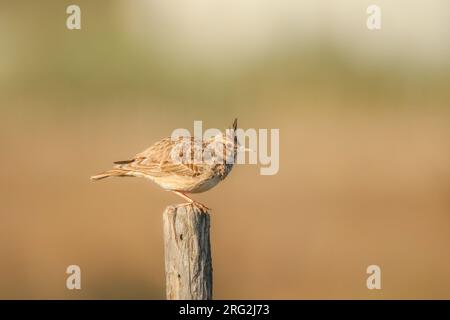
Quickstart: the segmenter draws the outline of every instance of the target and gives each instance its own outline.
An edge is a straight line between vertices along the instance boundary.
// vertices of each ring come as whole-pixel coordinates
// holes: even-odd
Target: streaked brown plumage
[[[162,139],[129,160],[119,161],[114,162],[114,168],[91,177],[92,180],[98,180],[113,176],[120,177],[144,177],[149,179],[160,185],[163,189],[174,192],[189,202],[202,208],[207,209],[205,206],[195,201],[186,195],[186,193],[198,193],[206,191],[210,189],[216,185],[226,177],[232,169],[234,163],[207,161],[193,162],[194,156],[194,148],[191,148],[191,156],[186,158],[192,161],[183,162],[179,161],[174,161],[173,152],[180,152],[179,156],[183,157],[182,151],[173,149],[187,138],[181,137],[177,139],[167,138]],[[222,144],[224,154],[231,155],[235,161],[236,159],[238,143],[235,132],[237,127],[237,119],[235,119],[232,126],[232,130],[226,134],[214,138],[209,141],[198,142],[191,138],[190,143],[193,147],[196,142],[203,152],[213,140]],[[211,157],[216,157],[213,150]]]

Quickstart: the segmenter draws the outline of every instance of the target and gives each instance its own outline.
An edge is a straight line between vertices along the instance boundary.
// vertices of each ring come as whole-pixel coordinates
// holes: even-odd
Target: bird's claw
[[[198,202],[194,202],[191,204],[195,207],[199,208],[201,211],[206,212],[210,211],[211,209],[208,207]]]
[[[210,208],[198,202],[194,201],[193,202],[189,202],[177,205],[176,207],[178,208],[180,207],[191,206],[201,210],[203,212],[207,212],[211,210]]]

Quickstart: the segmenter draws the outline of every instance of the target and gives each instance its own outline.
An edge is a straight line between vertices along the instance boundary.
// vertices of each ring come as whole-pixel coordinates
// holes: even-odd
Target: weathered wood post
[[[173,205],[167,207],[163,215],[164,240],[165,250],[166,295],[168,300],[201,300],[212,299],[212,265],[210,243],[210,214],[195,206],[189,205],[177,206]]]

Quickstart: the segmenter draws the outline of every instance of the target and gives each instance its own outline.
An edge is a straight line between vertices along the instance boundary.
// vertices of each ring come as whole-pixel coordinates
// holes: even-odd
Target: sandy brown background
[[[219,299],[402,298],[450,298],[450,113],[449,4],[444,1],[379,1],[383,11],[381,31],[368,31],[365,25],[367,1],[342,1],[339,5],[321,1],[265,1],[257,2],[219,1],[213,4],[202,1],[132,1],[81,1],[82,31],[68,31],[65,27],[67,1],[42,1],[0,2],[0,146],[0,298],[65,299],[131,298],[164,299],[164,268],[162,234],[162,213],[166,205],[179,202],[179,198],[142,179],[112,179],[92,184],[88,176],[110,167],[113,160],[126,159],[178,128],[192,129],[194,120],[203,120],[205,127],[226,128],[237,115],[241,128],[280,128],[280,172],[275,176],[261,176],[257,165],[238,165],[224,182],[209,192],[194,197],[213,208],[211,234],[214,274],[214,296]],[[77,263],[82,269],[82,291],[70,291],[65,288],[66,266]],[[366,268],[373,263],[382,268],[382,291],[371,291],[366,288]],[[408,18],[402,10],[408,5]]]

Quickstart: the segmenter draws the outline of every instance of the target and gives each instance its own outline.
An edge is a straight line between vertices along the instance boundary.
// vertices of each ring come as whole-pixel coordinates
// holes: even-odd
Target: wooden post
[[[203,300],[212,299],[212,266],[209,229],[210,230],[210,214],[192,205],[176,206],[167,206],[163,216],[165,255],[166,289],[166,295],[168,300]]]

